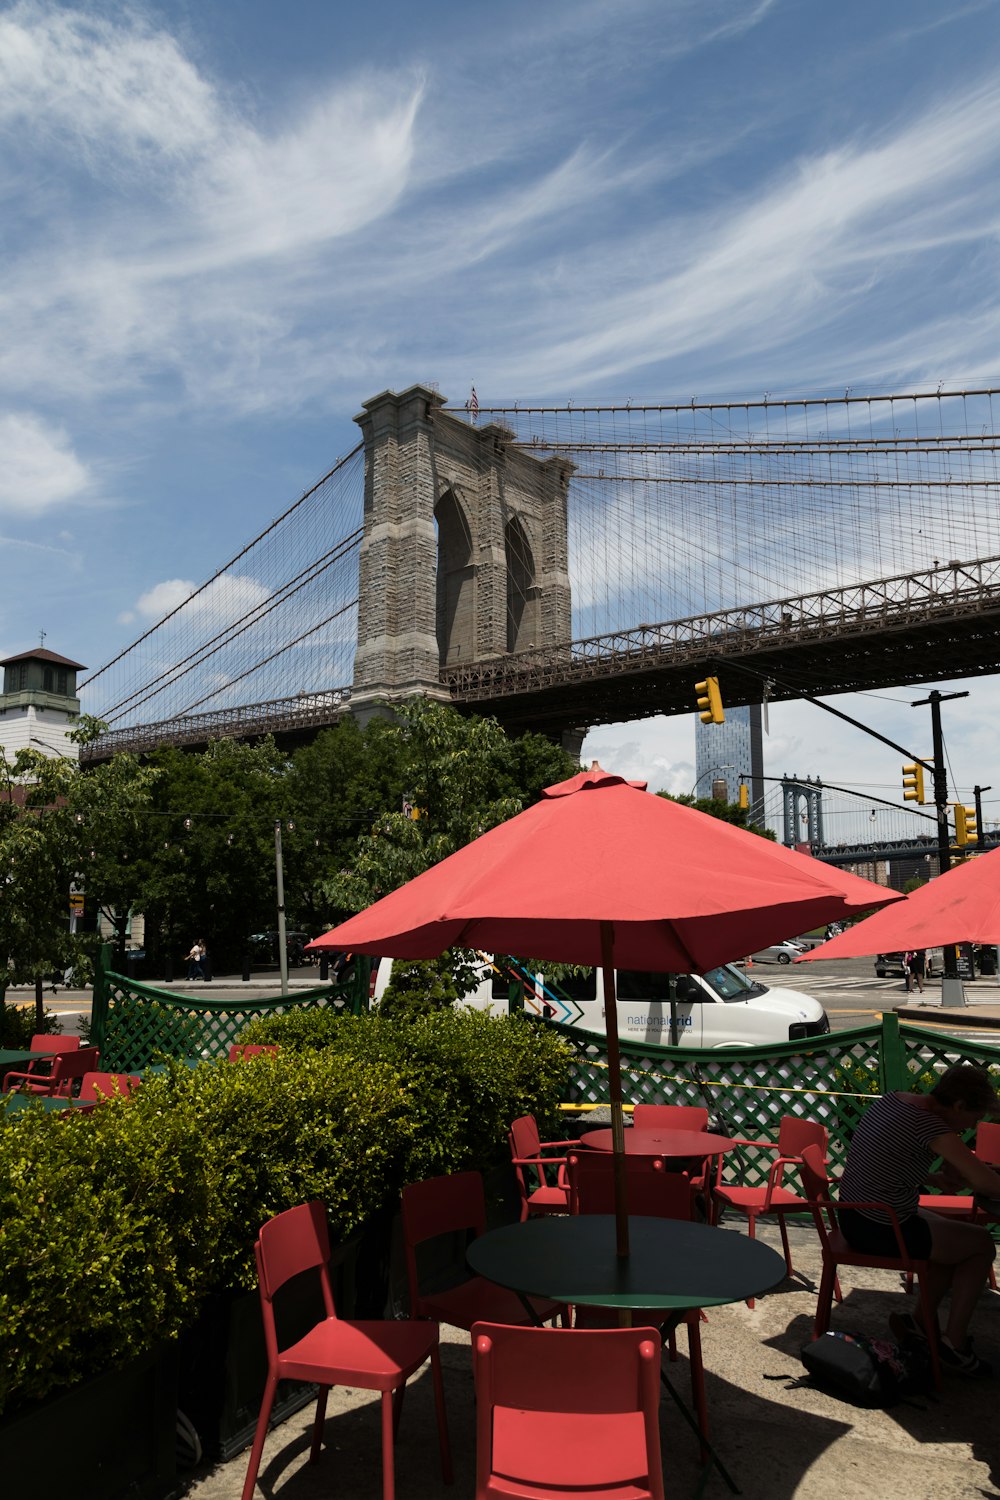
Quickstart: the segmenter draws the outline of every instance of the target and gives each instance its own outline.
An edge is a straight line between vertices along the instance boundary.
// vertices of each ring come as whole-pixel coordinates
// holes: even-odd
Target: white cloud
[[[37,516],[85,493],[90,486],[91,477],[86,467],[76,455],[65,430],[27,412],[0,412],[0,512],[25,518]]]
[[[192,582],[179,579],[170,579],[159,582],[140,596],[135,605],[135,612],[144,619],[150,621],[157,620],[176,609],[186,601],[194,592],[196,585]]]

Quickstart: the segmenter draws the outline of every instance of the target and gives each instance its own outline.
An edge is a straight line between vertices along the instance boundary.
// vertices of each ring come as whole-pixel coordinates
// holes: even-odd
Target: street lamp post
[[[717,772],[734,769],[736,768],[729,763],[713,766],[704,771],[697,777],[689,795],[695,796],[698,785],[708,776],[714,776]],[[726,790],[725,795],[728,799],[728,784],[725,782]]]
[[[282,824],[280,819],[275,819],[274,827],[275,839],[276,883],[280,987],[282,995],[289,994],[284,893],[282,842],[281,838]],[[289,829],[295,825],[288,823]]]

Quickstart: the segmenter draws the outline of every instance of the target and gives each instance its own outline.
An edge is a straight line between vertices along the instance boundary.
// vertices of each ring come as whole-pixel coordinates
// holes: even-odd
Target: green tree
[[[397,723],[376,725],[374,720],[365,731],[394,779],[372,827],[356,839],[345,864],[320,884],[323,896],[338,913],[355,913],[403,884],[536,800],[543,787],[571,776],[578,768],[569,755],[539,735],[528,735],[512,741],[495,720],[462,716],[449,707],[416,699],[398,709]],[[404,800],[413,811],[413,816],[403,811]]]
[[[720,798],[696,798],[688,794],[675,797],[662,791],[655,794],[665,799],[689,806],[721,821],[727,822],[774,842],[775,836],[774,831],[759,824],[751,823],[748,810]]]
[[[214,965],[238,963],[249,932],[274,926],[276,909],[274,820],[288,817],[287,781],[288,759],[269,738],[253,745],[221,738],[199,754],[164,748],[149,758],[156,779],[138,861],[137,902],[146,916],[147,946],[152,952],[185,953],[195,938],[205,936]]]

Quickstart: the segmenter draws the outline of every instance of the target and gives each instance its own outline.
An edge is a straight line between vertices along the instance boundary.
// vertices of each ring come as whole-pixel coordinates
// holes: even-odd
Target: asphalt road
[[[775,988],[808,992],[826,1008],[834,1032],[873,1022],[887,1009],[921,998],[917,993],[908,998],[902,977],[876,978],[871,958],[784,965],[773,960],[755,959],[750,971],[757,980]],[[90,991],[59,989],[55,995],[46,990],[45,1007],[61,1017],[65,1031],[73,1032],[90,1011]],[[280,981],[275,976],[255,975],[253,985],[242,985],[238,976],[222,976],[207,987],[213,998],[235,998],[253,993],[278,994]],[[995,979],[980,979],[968,987],[968,995],[975,1003],[1000,1008],[1000,986]],[[996,1026],[979,1028],[963,1025],[960,1034],[1000,1045],[1000,1033]],[[290,976],[292,991],[318,984],[318,970],[297,970]],[[33,1003],[33,987],[21,986],[7,991],[9,1004],[24,1005]],[[933,1002],[940,994],[940,979],[931,979],[926,984],[925,998]],[[204,987],[177,982],[173,987],[174,992],[199,994]],[[947,1012],[935,1012],[928,1018],[936,1024],[947,1025]]]
[[[924,999],[934,1002],[940,998],[940,976],[925,981],[925,993],[908,995],[902,976],[877,979],[871,957],[786,965],[772,961],[755,959],[750,972],[761,982],[773,987],[807,992],[820,1002],[828,1013],[833,1032],[867,1024],[897,1006]],[[1000,987],[995,979],[980,979],[967,986],[967,995],[977,1003],[1000,1007]],[[1000,1044],[1000,1034],[995,1027],[984,1026],[981,1033],[973,1027],[962,1025],[961,1035]],[[947,1024],[947,1012],[935,1012],[932,1018],[935,1024]]]

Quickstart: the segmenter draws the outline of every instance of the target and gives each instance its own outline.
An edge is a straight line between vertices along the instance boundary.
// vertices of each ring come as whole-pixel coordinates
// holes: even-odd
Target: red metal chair
[[[632,1113],[633,1127],[643,1129],[683,1129],[707,1132],[709,1124],[709,1111],[705,1106],[662,1104],[636,1104]],[[703,1158],[699,1161],[681,1162],[674,1164],[673,1170],[683,1170],[696,1191],[708,1195],[710,1190],[710,1180],[712,1165],[710,1158]]]
[[[136,1074],[92,1071],[83,1075],[78,1101],[80,1105],[88,1103],[95,1105],[109,1098],[117,1096],[128,1098],[141,1083],[141,1075]]]
[[[29,1070],[22,1072],[10,1072],[5,1076],[3,1088],[5,1092],[15,1088],[21,1092],[50,1097],[71,1097],[74,1082],[82,1079],[87,1072],[96,1070],[99,1062],[99,1048],[89,1047],[58,1052],[54,1057],[51,1072],[47,1075],[40,1075]]]
[[[228,1061],[233,1062],[241,1061],[252,1056],[264,1054],[275,1055],[281,1050],[278,1044],[232,1044],[229,1050]]]
[[[523,1328],[477,1322],[472,1330],[476,1407],[476,1500],[555,1500],[561,1496],[586,1496],[588,1500],[664,1500],[659,1432],[660,1337],[653,1328],[621,1328],[602,1330]]]
[[[23,1071],[18,1074],[19,1077],[44,1078],[49,1077],[56,1055],[79,1050],[81,1044],[79,1036],[56,1036],[49,1034],[34,1034],[27,1050],[44,1055],[31,1060]],[[8,1078],[14,1075],[8,1073],[3,1079],[2,1092],[8,1091]]]
[[[534,1115],[528,1114],[512,1122],[508,1137],[521,1203],[521,1221],[532,1215],[568,1212],[568,1184],[565,1168],[567,1149],[580,1146],[578,1141],[541,1142]],[[547,1151],[557,1151],[559,1155],[545,1156]]]
[[[828,1140],[826,1128],[819,1123],[786,1115],[780,1122],[778,1143],[732,1138],[736,1146],[753,1147],[778,1153],[771,1165],[765,1182],[750,1186],[722,1181],[723,1157],[718,1158],[717,1178],[712,1188],[712,1221],[718,1223],[721,1209],[732,1208],[748,1217],[750,1238],[755,1238],[757,1219],[764,1215],[775,1215],[778,1220],[788,1276],[795,1275],[785,1221],[786,1213],[807,1213],[809,1205],[803,1196],[784,1187],[783,1180],[786,1167],[800,1167],[804,1148],[811,1146],[819,1150],[825,1161]],[[755,1299],[749,1299],[747,1305],[752,1308]]]
[[[688,1129],[703,1132],[708,1130],[709,1114],[707,1107],[690,1105],[656,1104],[635,1104],[632,1114],[633,1124],[636,1128],[649,1129],[665,1128],[674,1129]]]
[[[896,1214],[888,1205],[872,1202],[833,1202],[830,1191],[831,1186],[824,1153],[817,1146],[807,1145],[803,1149],[799,1170],[820,1239],[823,1264],[813,1336],[818,1337],[829,1329],[831,1308],[840,1266],[850,1266],[890,1270],[917,1282],[923,1328],[928,1331],[928,1341],[935,1384],[940,1390],[941,1382],[936,1316],[928,1288],[928,1262],[914,1259],[905,1247]],[[888,1215],[899,1247],[899,1256],[881,1256],[853,1250],[838,1226],[837,1211],[842,1208],[879,1209]]]
[[[626,1157],[626,1198],[629,1214],[689,1221],[693,1218],[694,1190],[683,1174],[666,1170],[662,1158]],[[615,1210],[614,1159],[609,1152],[583,1152],[569,1154],[570,1213],[614,1214]],[[702,1439],[708,1439],[708,1417],[700,1329],[704,1314],[697,1308],[684,1313],[681,1320],[687,1330],[692,1398]],[[616,1326],[619,1317],[614,1310],[580,1306],[576,1310],[575,1326],[590,1327]],[[633,1323],[660,1327],[674,1318],[661,1310],[645,1309],[633,1314]],[[672,1330],[669,1337],[670,1358],[677,1358]]]
[[[347,1321],[336,1315],[329,1269],[330,1248],[325,1209],[320,1202],[311,1202],[279,1214],[263,1226],[255,1246],[268,1366],[268,1374],[243,1491],[243,1500],[252,1499],[278,1382],[285,1378],[317,1384],[319,1389],[309,1462],[319,1461],[328,1388],[339,1385],[381,1392],[383,1500],[394,1500],[394,1443],[406,1381],[427,1359],[431,1360],[443,1480],[452,1482],[452,1466],[443,1391],[437,1324],[411,1321]],[[326,1316],[296,1343],[283,1350],[278,1347],[274,1311],[274,1296],[293,1277],[310,1270],[318,1271]]]
[[[430,1318],[469,1331],[476,1321],[522,1324],[547,1321],[563,1312],[557,1304],[540,1299],[529,1299],[534,1317],[515,1293],[478,1276],[469,1275],[458,1284],[442,1289],[422,1288],[417,1252],[431,1241],[444,1236],[460,1237],[463,1262],[465,1245],[486,1230],[485,1195],[481,1173],[470,1171],[425,1180],[402,1189],[401,1215],[411,1317]]]

